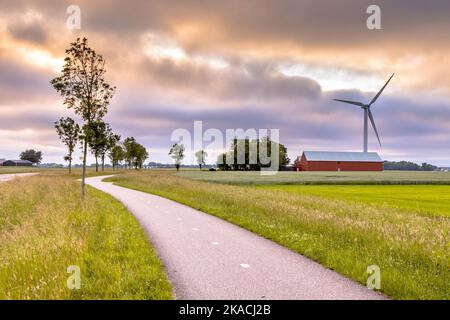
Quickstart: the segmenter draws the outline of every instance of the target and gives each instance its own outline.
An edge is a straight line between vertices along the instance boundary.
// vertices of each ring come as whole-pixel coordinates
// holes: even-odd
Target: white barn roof
[[[353,162],[384,162],[376,152],[342,152],[320,151],[305,151],[304,153],[307,160],[310,161],[332,161]]]

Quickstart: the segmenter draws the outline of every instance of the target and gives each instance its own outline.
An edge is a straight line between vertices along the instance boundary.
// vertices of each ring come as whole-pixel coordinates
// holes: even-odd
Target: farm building
[[[4,160],[1,165],[4,166],[32,166],[33,164],[33,163],[27,160]]]
[[[383,171],[383,161],[377,153],[373,152],[335,152],[313,151],[305,151],[300,158],[297,159],[295,163],[298,171]]]
[[[0,159],[0,166],[4,165],[2,164],[7,160],[5,159]]]

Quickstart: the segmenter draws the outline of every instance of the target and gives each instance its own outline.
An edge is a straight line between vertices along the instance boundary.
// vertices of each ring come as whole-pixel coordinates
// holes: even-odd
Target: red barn
[[[295,165],[299,171],[383,171],[383,161],[377,153],[373,152],[335,152],[313,151],[305,151],[300,158],[296,160]]]

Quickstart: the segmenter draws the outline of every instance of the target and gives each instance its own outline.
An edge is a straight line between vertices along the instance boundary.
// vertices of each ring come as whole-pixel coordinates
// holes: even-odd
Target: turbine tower
[[[368,119],[369,121],[369,118],[380,145],[381,147],[381,142],[378,134],[373,115],[370,108],[375,102],[381,94],[392,78],[393,78],[394,74],[393,73],[386,83],[376,95],[369,104],[365,104],[360,102],[354,101],[337,99],[333,99],[333,100],[341,102],[358,106],[362,108],[364,112],[364,152],[368,152]]]

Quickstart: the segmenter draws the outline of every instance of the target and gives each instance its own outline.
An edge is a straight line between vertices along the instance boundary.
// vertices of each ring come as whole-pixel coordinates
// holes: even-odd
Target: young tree
[[[115,147],[116,147],[120,140],[120,135],[112,133],[112,131],[108,131],[106,137],[106,146],[103,150],[102,155],[101,153],[102,165],[102,172],[104,171],[104,167],[105,157],[108,152],[111,154],[112,149]],[[114,168],[114,163],[113,165],[113,170]]]
[[[42,161],[42,157],[43,155],[41,151],[37,151],[33,149],[29,149],[27,150],[26,150],[20,154],[20,159],[23,160],[27,160],[33,163],[34,164],[38,164]]]
[[[124,151],[125,159],[129,168],[134,167],[136,170],[142,168],[144,162],[148,157],[148,153],[145,147],[138,143],[136,141],[134,137],[130,137],[125,139],[123,144],[125,149]]]
[[[124,140],[123,144],[124,150],[124,159],[126,163],[126,167],[131,168],[133,161],[135,151],[134,150],[136,143],[137,143],[134,137],[128,137]]]
[[[142,168],[145,160],[148,158],[148,153],[145,147],[140,144],[137,143],[134,149],[133,165],[136,170]]]
[[[58,135],[61,141],[67,146],[68,150],[68,154],[64,158],[64,160],[69,162],[69,174],[71,174],[72,160],[73,160],[72,156],[75,148],[78,142],[80,135],[80,127],[71,117],[62,118],[55,122],[55,127]]]
[[[125,152],[121,145],[117,144],[111,148],[108,155],[110,159],[114,170],[118,167],[119,163],[125,159]]]
[[[98,172],[99,165],[98,160],[106,147],[106,138],[108,127],[107,129],[107,124],[100,120],[96,121],[92,121],[90,125],[85,127],[84,131],[85,131],[87,141],[92,154],[94,155],[96,166],[96,172]]]
[[[206,157],[209,155],[204,150],[200,150],[195,153],[195,154],[197,162],[201,171],[202,167],[203,164],[204,166],[206,159]]]
[[[74,109],[75,113],[81,116],[85,124],[82,129],[88,129],[93,122],[101,119],[105,116],[109,104],[114,94],[115,88],[107,83],[104,77],[106,71],[104,58],[88,46],[88,40],[78,38],[75,42],[71,43],[70,48],[66,50],[66,56],[64,65],[60,76],[53,79],[51,83],[57,92],[59,92],[64,99],[64,104],[70,109]],[[82,186],[82,195],[84,199],[85,193],[86,163],[88,143],[88,132],[83,132],[83,163]]]
[[[171,148],[168,154],[174,159],[177,171],[179,171],[180,166],[181,162],[184,158],[184,154],[185,148],[183,144],[174,144]]]

